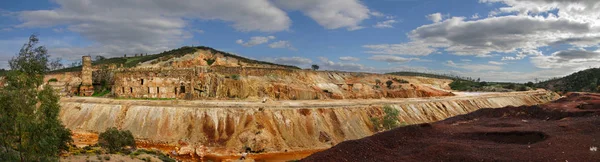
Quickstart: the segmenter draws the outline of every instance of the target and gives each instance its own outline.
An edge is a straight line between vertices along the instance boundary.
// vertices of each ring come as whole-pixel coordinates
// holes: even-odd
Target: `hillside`
[[[600,68],[590,68],[592,69],[583,70],[569,75],[561,78],[552,79],[550,80],[541,82],[536,84],[536,87],[543,88],[554,91],[561,92],[600,92]]]
[[[383,132],[362,139],[345,141],[327,150],[313,154],[301,161],[317,161],[321,162],[330,161],[399,161],[456,161],[600,161],[600,155],[596,150],[600,143],[597,139],[600,135],[600,129],[596,128],[600,120],[598,116],[600,112],[600,94],[570,93],[565,97],[547,104],[527,106],[481,109],[464,115],[460,115],[437,122],[406,126]]]
[[[444,79],[449,79],[454,81],[448,85],[452,90],[463,91],[469,91],[492,92],[504,92],[519,91],[523,91],[532,90],[532,83],[524,84],[519,83],[497,82],[490,82],[480,81],[479,78],[475,79],[468,77],[464,77],[448,75],[440,74],[434,74],[415,72],[391,72],[393,73],[386,73],[391,75],[406,76],[417,76],[422,77]]]
[[[214,57],[207,58],[204,60],[199,60],[206,62],[204,65],[208,64],[211,65],[216,61],[218,62],[219,58],[227,58],[232,59],[245,64],[258,65],[262,65],[271,67],[291,69],[301,69],[295,66],[277,64],[268,62],[250,59],[229,53],[217,50],[209,47],[201,46],[192,47],[188,46],[185,46],[180,48],[167,51],[157,54],[139,56],[117,57],[94,61],[93,64],[95,66],[108,65],[113,64],[118,66],[123,65],[123,67],[130,68],[136,67],[143,63],[149,64],[166,63],[161,65],[169,67],[171,65],[169,61],[187,56],[188,55],[193,54],[199,51],[209,54]],[[76,66],[53,71],[49,72],[52,73],[73,72],[81,70],[81,66]]]

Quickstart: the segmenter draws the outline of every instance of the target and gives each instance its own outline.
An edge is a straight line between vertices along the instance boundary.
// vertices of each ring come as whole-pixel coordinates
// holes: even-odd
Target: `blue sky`
[[[175,2],[166,0],[144,1],[131,0],[115,1],[89,0],[26,0],[0,0],[0,68],[7,68],[7,61],[14,56],[30,34],[38,34],[42,44],[48,48],[52,56],[62,58],[67,65],[69,61],[79,60],[82,55],[100,55],[111,57],[137,53],[157,53],[186,45],[203,45],[251,58],[307,68],[314,63],[327,70],[359,71],[381,73],[397,71],[414,71],[449,74],[480,78],[487,81],[508,81],[523,82],[562,76],[583,69],[600,65],[600,26],[600,2],[593,0],[582,0],[578,2],[561,2],[533,0],[332,0],[325,1],[315,0],[298,1],[294,0],[248,0],[244,1],[228,0],[183,0]]]

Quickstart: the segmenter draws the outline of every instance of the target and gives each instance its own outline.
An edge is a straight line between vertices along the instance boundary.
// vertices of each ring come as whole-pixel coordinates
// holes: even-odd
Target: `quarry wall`
[[[126,69],[115,71],[115,80],[112,91],[116,98],[168,98],[191,99],[254,99],[258,100],[266,98],[276,100],[303,100],[326,99],[351,99],[429,97],[434,96],[449,96],[453,94],[446,91],[447,87],[451,80],[399,76],[363,73],[300,70],[284,69],[226,67],[221,66],[213,67],[177,68],[170,69],[164,68],[159,69],[149,68]],[[428,80],[436,80],[435,83],[422,83]],[[391,82],[388,87],[387,81]]]
[[[224,155],[237,153],[248,147],[255,151],[278,152],[328,148],[342,141],[356,139],[372,135],[375,131],[370,119],[383,115],[382,106],[387,105],[399,110],[398,121],[411,124],[435,121],[485,108],[541,104],[560,98],[556,93],[540,90],[525,92],[496,93],[474,96],[460,96],[423,98],[355,100],[299,101],[275,101],[266,103],[246,101],[215,101],[203,100],[191,101],[175,100],[165,101],[123,100],[75,97],[61,99],[61,107],[60,118],[67,127],[77,133],[99,133],[110,127],[116,127],[120,129],[130,130],[138,141],[143,141],[149,144],[161,146],[168,146],[181,153],[194,153],[201,145],[206,146],[211,154]]]

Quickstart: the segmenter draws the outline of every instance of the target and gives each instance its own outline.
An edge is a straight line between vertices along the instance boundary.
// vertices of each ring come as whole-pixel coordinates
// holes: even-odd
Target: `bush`
[[[55,78],[52,78],[47,81],[49,82],[57,82],[59,81]]]
[[[127,130],[125,131],[118,130],[118,129],[114,127],[110,127],[112,128],[108,128],[105,132],[99,134],[98,144],[103,148],[108,149],[110,153],[114,153],[120,151],[121,151],[127,146],[134,148],[136,147],[134,138],[131,132]]]
[[[409,83],[409,82],[403,79],[402,79],[395,78],[391,79],[399,83]]]
[[[386,84],[388,88],[391,88],[391,86],[393,83],[393,81],[392,80],[388,80],[387,82],[386,80]]]
[[[104,160],[109,161],[111,159],[109,155],[105,155],[104,158]]]
[[[205,59],[206,63],[210,66],[215,62],[215,59]]]
[[[399,115],[399,111],[396,109],[395,109],[388,105],[387,105],[383,107],[385,115],[384,114],[383,118],[371,118],[371,122],[372,122],[376,131],[383,130],[389,130],[397,127],[401,125],[399,125],[397,116]],[[406,125],[403,121],[402,126],[405,125]],[[380,128],[380,126],[381,125],[384,127]]]
[[[240,79],[240,75],[236,74],[232,74],[234,75],[231,75],[231,78],[235,80],[239,80]]]

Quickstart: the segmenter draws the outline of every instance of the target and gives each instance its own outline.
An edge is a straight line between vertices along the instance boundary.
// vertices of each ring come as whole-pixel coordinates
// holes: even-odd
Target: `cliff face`
[[[132,98],[174,98],[197,99],[242,99],[259,100],[266,98],[277,100],[303,100],[326,99],[364,99],[425,97],[438,96],[449,96],[454,95],[446,90],[451,80],[416,77],[409,77],[377,74],[342,72],[277,69],[251,68],[241,68],[217,66],[218,67],[210,67],[186,69],[129,69],[116,72],[113,92],[117,97]]]
[[[420,98],[385,100],[333,100],[317,102],[303,101],[279,101],[264,103],[255,102],[211,101],[151,101],[121,100],[90,98],[64,98],[60,101],[62,106],[60,117],[64,124],[76,133],[97,133],[103,131],[110,126],[132,131],[136,139],[150,145],[169,147],[171,149],[177,146],[180,153],[192,153],[201,145],[207,146],[212,155],[222,155],[240,152],[246,146],[255,151],[262,150],[269,152],[295,151],[328,148],[342,141],[365,137],[375,133],[370,119],[382,115],[382,105],[389,105],[401,112],[397,120],[411,124],[436,121],[482,108],[540,104],[559,98],[555,93],[544,91],[527,92],[490,94],[475,96],[460,96],[433,98]]]

